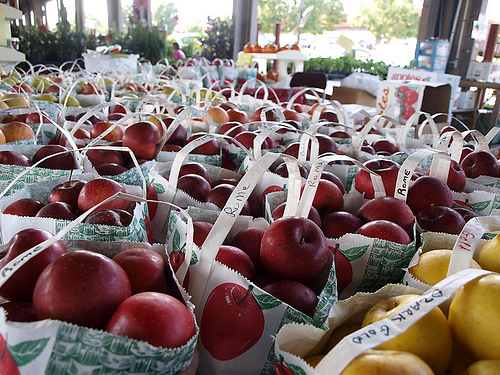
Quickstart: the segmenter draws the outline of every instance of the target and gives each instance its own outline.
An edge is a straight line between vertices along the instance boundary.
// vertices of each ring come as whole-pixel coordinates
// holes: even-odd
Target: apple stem
[[[69,174],[69,178],[68,182],[71,182],[72,180],[73,169],[71,169]]]
[[[245,294],[239,301],[235,298],[235,302],[239,305],[241,305],[251,293],[254,287],[251,285],[249,285],[248,289]]]

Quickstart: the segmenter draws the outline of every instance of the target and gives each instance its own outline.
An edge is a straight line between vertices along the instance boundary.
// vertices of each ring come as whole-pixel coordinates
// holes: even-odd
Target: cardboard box
[[[377,114],[385,113],[392,116],[401,123],[405,123],[414,112],[421,111],[431,114],[440,113],[449,113],[451,93],[451,85],[437,82],[399,81],[380,81],[376,104]]]
[[[376,103],[376,97],[365,90],[361,89],[339,86],[341,87],[334,87],[333,90],[332,100],[336,100],[343,104],[358,104],[371,107],[375,107]]]
[[[471,61],[469,64],[467,73],[466,77],[467,79],[483,81],[490,82],[495,82],[500,83],[500,63],[488,62],[483,62]]]

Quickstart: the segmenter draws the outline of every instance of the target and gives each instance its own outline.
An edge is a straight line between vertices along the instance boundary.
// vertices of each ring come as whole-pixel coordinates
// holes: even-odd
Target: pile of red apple
[[[339,249],[328,246],[327,239],[339,238],[349,233],[381,239],[404,245],[419,241],[420,231],[459,234],[466,221],[478,213],[455,202],[452,192],[462,192],[468,180],[481,176],[500,177],[499,161],[492,153],[470,144],[465,144],[459,162],[452,160],[446,183],[421,171],[406,176],[407,202],[394,198],[397,176],[402,166],[393,160],[408,155],[390,139],[379,134],[378,140],[361,144],[364,166],[381,176],[387,196],[377,197],[369,174],[361,169],[356,173],[351,188],[328,168],[322,174],[308,217],[283,217],[284,203],[272,209],[269,228],[248,227],[226,241],[217,252],[216,260],[234,270],[262,289],[312,318],[334,262],[340,293],[354,278],[349,262]],[[122,185],[108,177],[123,173],[134,165],[128,152],[99,148],[84,148],[89,144],[127,147],[139,163],[155,162],[162,153],[177,152],[206,132],[193,132],[193,128],[210,130],[214,124],[219,136],[194,149],[192,153],[201,156],[221,156],[222,168],[238,171],[238,166],[231,157],[231,147],[242,147],[251,152],[264,123],[279,123],[282,127],[264,139],[260,148],[265,151],[280,152],[308,162],[299,163],[303,186],[310,172],[311,147],[301,156],[300,136],[317,107],[299,104],[258,106],[251,114],[228,102],[205,102],[195,106],[199,114],[179,124],[175,121],[187,108],[182,104],[169,111],[134,117],[124,105],[116,102],[106,114],[95,111],[73,133],[71,129],[86,113],[68,114],[58,120],[73,135],[81,153],[89,160],[100,176],[90,180],[72,179],[53,187],[45,203],[28,198],[14,202],[3,210],[4,214],[73,220],[115,193],[125,191]],[[0,295],[9,301],[1,305],[8,311],[8,320],[29,321],[51,318],[147,341],[154,345],[170,348],[182,346],[194,336],[196,328],[192,314],[183,303],[170,295],[172,291],[165,278],[168,267],[160,255],[144,248],[124,251],[112,259],[88,250],[67,251],[63,243],[58,241],[22,266],[0,289]],[[185,162],[180,171],[177,187],[199,202],[209,202],[222,210],[240,180],[228,179],[213,181],[202,162]],[[0,164],[28,166],[59,152],[37,165],[44,168],[73,170],[79,167],[67,144],[66,135],[58,131],[48,146],[43,144],[32,158],[11,150],[0,150]],[[336,154],[358,155],[347,141],[363,128],[361,124],[350,132],[338,124],[338,115],[328,107],[319,110],[318,120],[323,126],[315,136],[319,155]],[[130,224],[132,208],[129,201],[117,199],[101,207],[86,218],[87,223],[126,226]],[[0,144],[33,138],[35,134],[29,124],[41,120],[39,114],[20,117],[5,115],[0,128]],[[40,229],[28,229],[19,233],[5,246],[0,263],[1,268],[21,253],[50,238],[51,234]],[[270,185],[263,193],[252,193],[240,214],[257,218],[265,216],[266,195],[284,188]],[[200,249],[213,224],[198,220],[195,224],[194,242]],[[138,93],[152,92],[153,88],[124,82],[120,89]],[[345,201],[354,190],[361,197],[355,210],[347,211]],[[103,94],[98,85],[80,84],[79,94]],[[184,261],[184,254],[171,252],[168,257],[175,272]],[[268,172],[284,177],[289,177],[285,163],[275,163]],[[156,197],[154,188],[149,187],[148,197]],[[154,215],[154,205],[149,204],[150,216]],[[158,85],[153,90],[161,93],[162,86]],[[189,287],[189,272],[184,285]],[[377,129],[369,131],[375,137]]]

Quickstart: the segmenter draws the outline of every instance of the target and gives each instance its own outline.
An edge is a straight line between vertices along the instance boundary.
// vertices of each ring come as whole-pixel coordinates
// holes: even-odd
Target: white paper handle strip
[[[297,211],[297,216],[308,217],[317,189],[319,180],[321,179],[321,175],[325,166],[331,162],[340,161],[348,161],[353,163],[370,174],[371,180],[374,187],[375,196],[385,196],[385,190],[382,179],[379,175],[365,167],[362,163],[348,156],[332,154],[324,154],[315,161],[311,167],[299,204]]]
[[[310,152],[309,161],[313,162],[318,158],[319,152],[319,143],[316,137],[308,132],[303,132],[299,142],[298,161],[305,164],[308,160],[307,155],[309,148]]]
[[[498,133],[500,132],[500,127],[494,126],[485,136],[485,138],[488,144],[490,144]]]
[[[190,290],[201,291],[205,290],[207,280],[213,266],[218,251],[220,246],[226,237],[240,213],[245,203],[253,190],[258,183],[262,175],[281,155],[277,153],[267,153],[252,166],[240,180],[225,204],[212,228],[204,242],[200,252],[199,267],[192,280]],[[191,293],[193,296],[193,304],[199,308],[203,293]]]
[[[285,163],[287,168],[288,173],[288,177],[287,198],[283,214],[283,217],[295,215],[297,213],[301,191],[302,180],[297,159],[293,157],[288,155],[282,154],[281,156]]]
[[[448,168],[435,168],[435,178],[439,176],[442,182],[446,182],[449,171],[449,162],[450,158],[448,154],[432,149],[419,149],[419,150],[410,155],[402,164],[398,173],[394,194],[394,197],[405,202],[410,184],[411,178],[413,173],[420,162],[434,153],[434,161],[443,163],[448,161]],[[447,174],[443,181],[444,174]]]
[[[451,159],[459,163],[464,143],[464,140],[461,132],[457,131],[449,131],[451,132],[446,132],[441,135],[438,142],[436,149],[446,152],[450,155]],[[449,143],[451,139],[451,144]]]
[[[310,93],[315,96],[316,99],[318,103],[322,103],[322,99],[319,95],[317,91],[312,88],[307,87],[301,89],[292,96],[287,104],[286,109],[292,109],[295,102],[300,96],[306,93]]]
[[[449,276],[458,272],[464,269],[470,268],[470,266],[473,256],[484,233],[488,232],[498,231],[500,228],[500,216],[485,216],[483,217],[475,217],[469,220],[461,231],[453,248],[447,275]]]
[[[468,269],[455,274],[443,280],[425,292],[421,297],[414,301],[409,303],[386,318],[371,324],[343,338],[323,359],[315,368],[315,372],[319,375],[340,375],[350,362],[364,352],[377,346],[405,332],[408,328],[419,320],[432,310],[451,297],[460,287],[477,278],[492,273],[488,271],[473,269]]]
[[[265,127],[259,132],[253,140],[253,152],[255,159],[259,160],[262,156],[262,145],[266,138],[272,135],[276,130],[275,128],[267,127]]]
[[[347,120],[347,125],[349,125],[353,127],[355,126],[354,121],[354,120],[358,115],[362,115],[366,118],[371,119],[372,117],[366,110],[362,109],[359,110],[354,112],[350,114]]]
[[[474,137],[477,142],[476,150],[485,150],[489,152],[490,151],[489,144],[489,143],[486,138],[482,133],[477,130],[470,130],[462,133],[464,139],[465,139],[470,135]]]

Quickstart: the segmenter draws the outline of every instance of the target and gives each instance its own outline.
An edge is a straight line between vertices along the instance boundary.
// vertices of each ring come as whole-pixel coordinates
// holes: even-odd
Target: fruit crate
[[[415,68],[431,71],[445,72],[448,60],[449,48],[449,40],[422,40],[417,43],[415,62]]]

